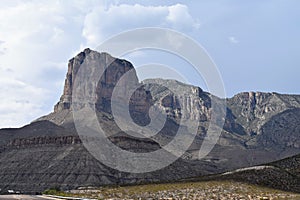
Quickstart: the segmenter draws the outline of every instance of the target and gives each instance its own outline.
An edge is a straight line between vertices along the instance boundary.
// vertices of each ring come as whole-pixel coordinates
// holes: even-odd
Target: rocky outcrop
[[[91,69],[95,69],[92,71],[87,75],[87,80],[99,80],[96,93],[97,99],[96,98],[97,108],[101,111],[105,111],[109,112],[110,101],[113,91],[121,77],[127,72],[134,69],[132,64],[128,61],[115,58],[106,53],[99,53],[90,49],[86,49],[80,53],[69,61],[67,74],[66,76],[64,90],[59,102],[57,104],[54,109],[54,112],[58,112],[67,109],[71,109],[72,99],[72,93],[75,80],[77,74],[80,67],[84,65],[92,65]],[[135,85],[139,84],[137,76],[134,71],[127,79],[123,79],[121,84],[124,88],[123,92],[126,93],[126,85]],[[103,74],[102,77],[95,77],[100,73],[95,73],[96,69]],[[91,88],[84,88],[87,90],[91,90]],[[122,93],[118,96],[122,97]]]
[[[195,86],[184,84],[174,80],[152,79],[146,80],[140,83],[138,79],[132,64],[125,60],[115,58],[107,53],[101,53],[86,49],[69,61],[67,74],[63,93],[53,112],[20,129],[0,129],[0,188],[14,188],[28,192],[38,191],[57,186],[63,189],[70,189],[82,186],[97,186],[111,184],[122,184],[167,181],[207,174],[212,174],[269,162],[300,153],[300,143],[299,139],[300,129],[300,95],[283,95],[275,93],[246,92],[238,94],[231,98],[227,99],[226,117],[224,126],[218,142],[208,156],[198,161],[198,154],[212,118],[212,107],[213,103],[218,105],[222,100]],[[73,97],[74,85],[78,79],[79,68],[85,65],[89,66],[89,71],[83,75],[86,80],[100,80],[86,85],[80,89],[86,97],[91,95],[99,123],[106,132],[109,139],[123,150],[142,153],[154,151],[169,143],[177,133],[181,120],[194,120],[199,122],[198,131],[194,141],[186,153],[177,161],[168,167],[152,173],[142,174],[127,174],[108,168],[91,156],[83,146],[84,137],[79,138],[74,125],[73,112],[74,101]],[[132,92],[129,101],[130,116],[134,122],[142,126],[149,124],[149,110],[152,106],[168,116],[165,125],[156,136],[145,139],[130,137],[116,124],[111,107],[112,101],[111,97],[115,88],[119,89],[116,94],[117,106],[127,105],[125,94]],[[189,127],[183,127],[183,134],[190,135]],[[90,122],[88,117],[85,121]],[[125,126],[128,121],[124,120]]]
[[[203,121],[207,121],[210,119],[211,105],[211,99],[210,94],[204,92],[201,88],[194,86],[181,83],[175,80],[153,79],[149,79],[141,82],[146,85],[145,89],[150,92],[154,99],[155,104],[160,110],[164,110],[170,117],[174,118],[198,120]]]
[[[41,146],[49,144],[60,145],[77,144],[81,143],[81,141],[79,137],[74,136],[70,136],[54,137],[45,136],[45,137],[26,138],[18,138],[11,141],[6,145],[6,148],[18,148],[16,149],[29,147],[36,146]]]
[[[102,112],[111,113],[111,99],[114,89],[118,87],[118,93],[115,92],[119,104],[127,104],[125,96],[133,88],[137,88],[130,98],[130,107],[132,111],[132,117],[137,118],[141,117],[147,119],[146,113],[151,105],[151,97],[150,93],[146,92],[143,86],[139,82],[134,68],[132,64],[125,60],[115,58],[107,53],[100,53],[86,48],[84,51],[80,53],[69,61],[67,74],[65,79],[65,83],[63,93],[59,101],[54,108],[54,112],[47,116],[42,117],[37,121],[46,120],[51,121],[59,125],[72,123],[72,113],[68,112],[72,110],[72,95],[76,76],[81,66],[89,66],[90,71],[84,75],[86,80],[100,80],[96,83],[93,83],[93,81],[81,89],[83,94],[93,96],[97,99],[91,101],[95,102],[96,111]],[[127,73],[127,78],[120,78]],[[93,88],[97,89],[94,95]],[[98,77],[99,73],[103,76]]]
[[[300,108],[300,95],[284,95],[276,93],[249,92],[245,92],[236,95],[233,97],[227,100],[227,104],[232,113],[235,117],[235,121],[243,127],[246,132],[250,135],[261,134],[261,127],[269,120],[274,116],[283,112],[287,110],[296,108]]]

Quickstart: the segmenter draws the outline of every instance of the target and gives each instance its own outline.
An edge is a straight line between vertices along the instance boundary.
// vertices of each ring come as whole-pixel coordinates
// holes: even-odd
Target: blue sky
[[[0,127],[18,127],[52,111],[53,106],[58,100],[62,92],[68,60],[86,47],[95,48],[103,41],[113,35],[126,30],[149,26],[170,28],[183,33],[197,41],[205,48],[220,70],[228,97],[243,91],[259,91],[300,94],[300,88],[298,83],[300,70],[300,0],[254,0],[250,1],[230,0],[223,0],[203,1],[199,0],[185,1],[160,1],[156,0],[134,1],[96,1],[92,0],[82,1],[24,1],[2,0],[0,8]],[[167,56],[158,52],[150,54],[144,53],[129,55],[128,59],[137,65],[153,60],[162,62]],[[191,83],[196,84],[205,89],[202,81],[192,79]],[[177,65],[180,71],[181,61],[171,63],[164,63]]]

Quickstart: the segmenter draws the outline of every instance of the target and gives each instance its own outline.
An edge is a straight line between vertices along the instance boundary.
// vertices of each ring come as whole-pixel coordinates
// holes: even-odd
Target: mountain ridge
[[[14,188],[26,192],[42,191],[49,188],[58,186],[63,189],[70,189],[82,186],[94,186],[154,182],[179,180],[185,178],[219,173],[266,163],[274,161],[300,153],[300,124],[300,95],[283,95],[276,93],[244,92],[227,99],[227,111],[224,126],[219,139],[213,150],[202,160],[198,160],[198,154],[210,124],[212,109],[212,103],[218,104],[221,100],[198,87],[181,83],[175,80],[153,79],[139,82],[133,66],[130,62],[112,57],[107,53],[101,53],[88,49],[87,48],[69,61],[63,94],[51,113],[36,120],[30,124],[18,129],[0,129],[0,189]],[[88,74],[90,79],[100,80],[97,85],[92,86],[96,88],[95,103],[95,111],[100,125],[107,132],[107,136],[114,144],[127,151],[140,152],[148,152],[156,150],[169,143],[175,136],[180,125],[180,120],[197,120],[199,124],[195,139],[185,154],[170,166],[152,173],[140,174],[132,174],[120,172],[104,165],[94,158],[84,147],[75,127],[72,110],[72,96],[74,80],[79,69],[82,64],[90,65],[92,71],[97,68],[103,71],[103,76],[99,77],[93,71]],[[130,115],[135,123],[143,126],[149,123],[149,110],[151,106],[167,114],[167,119],[163,129],[156,135],[146,140],[132,138],[117,125],[112,114],[111,105],[111,96],[115,87],[121,87],[120,93],[116,93],[120,104],[125,103],[124,93],[129,90],[128,85],[138,88],[131,96],[129,103]],[[177,95],[164,86],[171,86],[181,91],[186,91],[185,95]],[[129,71],[133,73],[118,86],[121,77]],[[83,90],[87,95],[92,90],[88,87]],[[181,109],[180,100],[185,108],[186,110]],[[186,127],[186,134],[190,134],[188,127]],[[127,123],[126,119],[121,123]]]

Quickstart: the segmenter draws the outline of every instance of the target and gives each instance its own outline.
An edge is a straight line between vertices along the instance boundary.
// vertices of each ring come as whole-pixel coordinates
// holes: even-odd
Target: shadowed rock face
[[[41,191],[51,187],[60,187],[65,190],[82,186],[97,186],[111,184],[127,184],[134,183],[167,181],[208,174],[212,174],[273,161],[300,153],[299,128],[300,114],[300,95],[283,95],[275,93],[246,92],[238,94],[231,98],[227,99],[227,112],[223,131],[216,146],[210,154],[202,160],[198,160],[198,152],[207,133],[212,111],[212,101],[221,101],[198,87],[184,84],[174,80],[151,79],[139,82],[132,64],[125,60],[114,58],[108,54],[86,49],[69,61],[63,93],[53,112],[20,129],[0,129],[0,189],[14,189],[29,192]],[[154,151],[169,143],[176,134],[181,120],[199,120],[199,127],[195,139],[187,152],[178,160],[168,167],[152,173],[142,174],[131,174],[118,172],[104,165],[91,156],[82,143],[83,138],[79,138],[75,128],[73,120],[72,95],[76,78],[82,65],[89,65],[91,72],[84,74],[87,79],[99,80],[97,84],[81,88],[84,94],[90,95],[92,88],[96,88],[95,94],[91,94],[95,99],[95,110],[101,127],[106,131],[109,138],[114,144],[125,150],[133,152],[149,152]],[[148,111],[151,106],[161,111],[167,115],[167,120],[162,130],[155,136],[148,139],[139,139],[128,135],[120,129],[114,121],[111,108],[111,94],[116,87],[120,87],[120,92],[116,94],[119,104],[126,103],[125,94],[133,87],[138,89],[130,96],[129,106],[130,114],[134,122],[143,126],[150,122]],[[96,69],[103,73],[101,77],[97,77]],[[189,127],[185,127],[186,134],[190,134]],[[179,91],[184,91],[184,95],[176,95]],[[123,78],[126,73],[130,73],[129,77]],[[172,92],[169,88],[175,88]]]

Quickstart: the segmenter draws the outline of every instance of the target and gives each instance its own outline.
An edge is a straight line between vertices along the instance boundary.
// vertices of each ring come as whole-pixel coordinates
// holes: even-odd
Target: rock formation
[[[274,93],[249,92],[241,93],[227,99],[227,112],[223,130],[218,142],[212,152],[202,160],[198,160],[198,153],[208,128],[211,117],[212,107],[212,101],[218,102],[219,98],[215,97],[213,101],[212,95],[198,87],[184,84],[174,80],[153,79],[139,82],[132,64],[125,60],[114,58],[107,53],[99,53],[90,49],[86,49],[69,61],[63,93],[53,112],[24,127],[17,129],[0,129],[0,189],[5,190],[9,189],[20,190],[24,192],[39,192],[52,187],[59,187],[63,189],[70,189],[82,186],[96,186],[114,184],[123,184],[168,181],[208,174],[212,174],[273,161],[300,153],[300,142],[299,138],[300,130],[300,95],[285,95]],[[92,94],[95,109],[100,124],[108,133],[109,139],[116,145],[127,151],[140,152],[155,151],[171,141],[176,134],[180,120],[195,120],[199,121],[198,131],[194,141],[186,153],[174,163],[166,168],[151,173],[141,174],[132,174],[120,172],[104,165],[89,154],[82,144],[82,139],[77,135],[73,119],[73,93],[75,80],[78,75],[81,65],[89,65],[91,71],[85,74],[88,79],[100,80],[94,85],[80,88],[88,95],[94,91],[90,88],[96,88],[95,94]],[[148,139],[142,139],[129,136],[118,127],[114,120],[111,107],[111,96],[115,87],[122,87],[117,94],[120,105],[127,100],[123,95],[133,88],[137,88],[130,97],[129,108],[131,116],[136,123],[143,126],[149,123],[149,108],[153,106],[168,116],[165,125],[158,135]],[[104,74],[99,78],[96,69]],[[175,94],[180,91],[184,91],[181,96]],[[122,78],[126,73],[130,73],[127,78]],[[169,86],[177,89],[173,91],[169,90]]]

